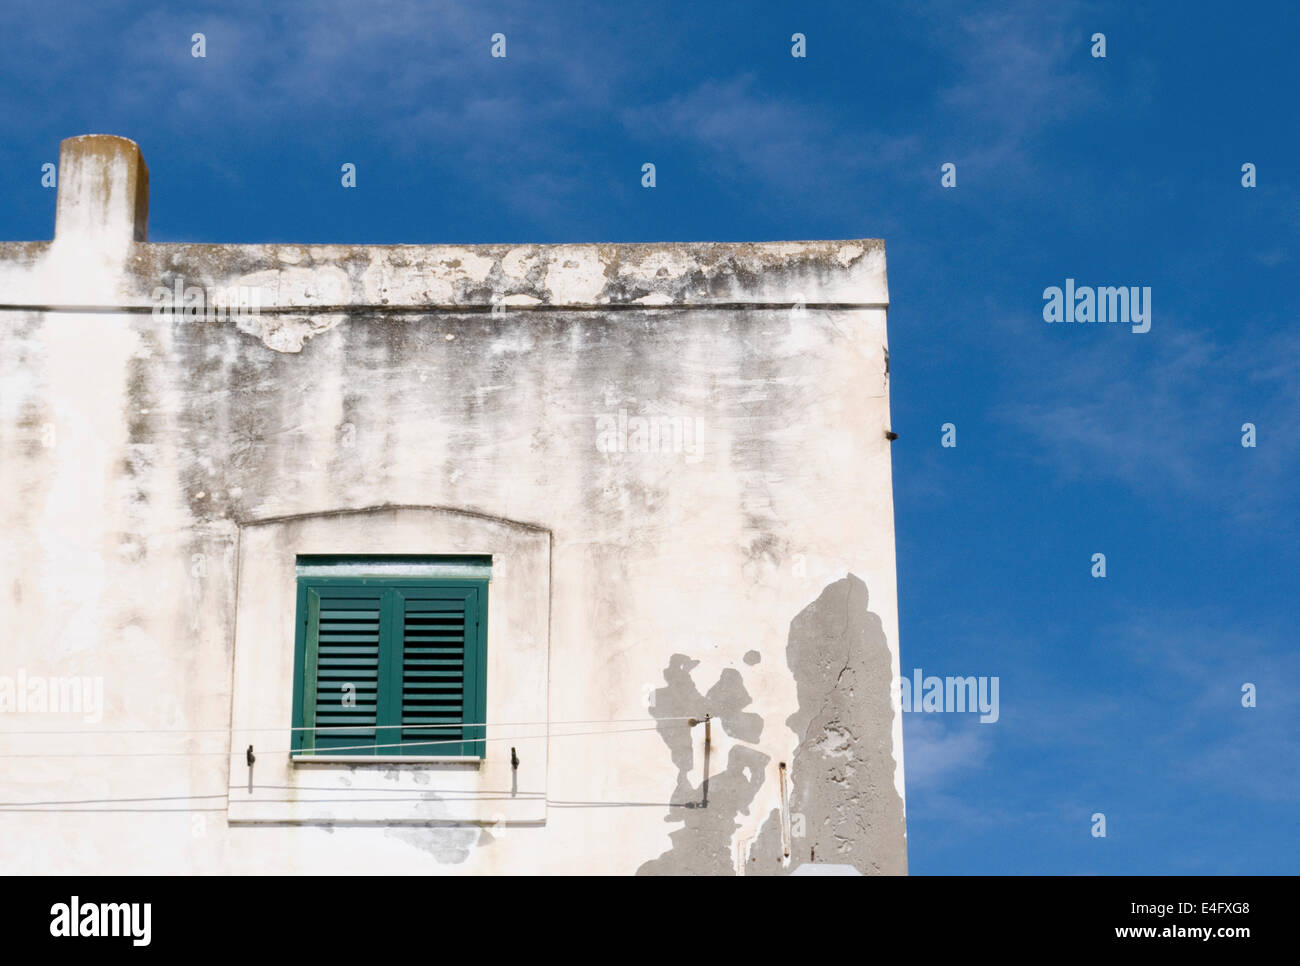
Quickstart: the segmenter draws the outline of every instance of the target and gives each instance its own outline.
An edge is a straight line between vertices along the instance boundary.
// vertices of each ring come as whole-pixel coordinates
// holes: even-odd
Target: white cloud
[[[907,713],[905,719],[905,781],[908,789],[928,790],[937,788],[951,781],[962,772],[980,768],[986,761],[990,750],[992,725],[981,725],[976,719],[954,721],[948,726],[939,714]]]
[[[1145,498],[1162,502],[1172,493],[1220,503],[1238,520],[1271,515],[1280,501],[1289,501],[1300,452],[1300,441],[1286,428],[1300,423],[1300,391],[1293,377],[1300,368],[1300,337],[1287,333],[1254,342],[1245,331],[1232,333],[1245,352],[1160,310],[1157,297],[1152,332],[1143,335],[1079,326],[1070,349],[1054,353],[1054,365],[1047,369],[1027,353],[1006,395],[1019,401],[1002,405],[993,414],[1030,438],[1039,456],[1067,480],[1118,480]],[[1241,447],[1240,425],[1253,421],[1266,438],[1254,450]]]

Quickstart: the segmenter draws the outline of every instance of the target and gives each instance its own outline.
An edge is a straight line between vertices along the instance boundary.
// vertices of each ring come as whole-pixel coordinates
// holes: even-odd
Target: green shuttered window
[[[336,565],[314,561],[305,566],[299,561],[293,745],[296,756],[443,757],[484,757],[486,678],[485,674],[487,582],[483,566],[413,565],[406,569],[414,573],[438,573],[439,577],[401,576],[401,561],[386,560],[383,567],[350,561]],[[441,576],[463,572],[468,576]]]

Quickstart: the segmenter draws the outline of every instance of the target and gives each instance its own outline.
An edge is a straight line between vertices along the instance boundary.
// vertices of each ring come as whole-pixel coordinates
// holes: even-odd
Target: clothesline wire
[[[0,731],[0,738],[15,736],[150,734],[241,734],[308,731],[320,732],[357,730],[358,725],[320,726],[286,726],[271,727],[239,727],[208,729],[88,729],[66,730],[28,730]],[[594,719],[582,720],[490,723],[482,722],[450,722],[445,727],[479,727],[488,728],[557,726],[591,724],[615,724],[704,720],[704,716],[669,716],[657,718],[619,719]],[[409,728],[414,726],[401,724],[375,725],[366,724],[365,729],[380,729]]]
[[[255,755],[299,754],[299,760],[309,760],[313,757],[325,757],[338,752],[373,749],[504,741],[521,741],[581,736],[594,736],[652,732],[656,727],[556,733],[464,739],[418,739],[380,744],[376,743],[335,747],[304,754],[298,749],[255,750]],[[0,753],[0,759],[38,758],[42,759],[65,758],[179,757],[183,758],[202,757],[240,757],[246,753],[241,748],[218,752],[128,752],[18,753],[14,754]],[[364,756],[358,756],[358,763],[364,763]]]

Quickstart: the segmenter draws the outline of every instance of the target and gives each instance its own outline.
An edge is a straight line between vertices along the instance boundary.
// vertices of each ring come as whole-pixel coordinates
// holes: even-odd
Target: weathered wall
[[[900,718],[889,692],[898,675],[883,246],[873,241],[768,244],[418,247],[168,245],[143,243],[136,195],[89,218],[63,215],[87,200],[60,196],[60,232],[53,242],[0,244],[0,515],[0,593],[6,617],[0,676],[103,676],[106,711],[98,724],[56,713],[0,715],[0,758],[1,869],[72,872],[787,872],[808,861],[852,864],[864,872],[906,872]],[[274,673],[293,639],[248,636],[237,595],[241,541],[267,522],[304,515],[345,553],[378,528],[406,552],[449,553],[446,541],[487,539],[471,526],[429,529],[428,519],[483,519],[549,543],[546,726],[499,732],[489,763],[519,747],[518,786],[541,791],[538,810],[512,812],[503,771],[485,771],[473,822],[441,805],[454,783],[443,766],[335,766],[329,781],[338,816],[271,824],[239,821],[232,806],[250,783],[243,749],[284,757],[288,733],[230,734],[238,681]],[[216,320],[153,314],[155,288],[258,288],[261,314]],[[604,452],[621,414],[689,419],[687,444],[654,452]],[[358,819],[348,789],[420,805],[400,820]],[[496,686],[523,689],[539,676],[536,663],[520,680],[498,677]],[[678,719],[712,714],[711,739]],[[311,781],[289,766],[291,799]],[[370,512],[374,527],[329,523],[352,518]],[[87,735],[33,735],[70,728]]]

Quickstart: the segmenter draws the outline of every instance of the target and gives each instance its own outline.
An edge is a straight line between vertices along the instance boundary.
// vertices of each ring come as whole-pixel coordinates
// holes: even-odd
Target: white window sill
[[[295,766],[317,764],[344,764],[356,766],[367,765],[421,764],[425,765],[436,764],[480,767],[485,761],[483,757],[471,756],[363,756],[323,755],[291,755],[290,760]]]

